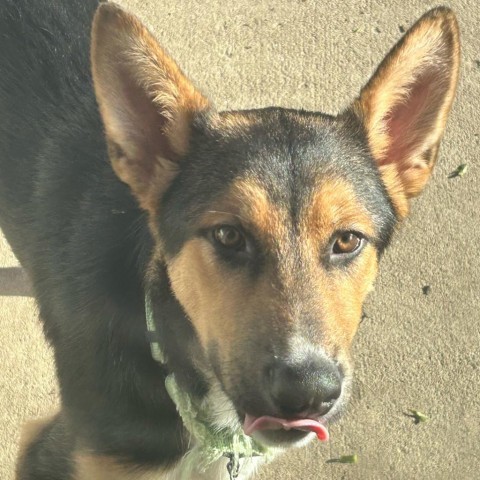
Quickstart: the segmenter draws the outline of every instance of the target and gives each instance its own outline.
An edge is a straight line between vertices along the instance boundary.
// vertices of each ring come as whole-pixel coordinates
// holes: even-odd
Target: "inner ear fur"
[[[122,181],[128,184],[142,207],[150,211],[178,171],[182,156],[187,153],[192,122],[195,116],[209,109],[209,102],[200,94],[175,63],[158,44],[154,37],[138,19],[112,3],[103,3],[98,8],[93,21],[91,61],[95,92],[105,130],[110,158],[115,172]]]
[[[419,194],[427,182],[436,160],[439,144],[443,134],[448,114],[452,105],[458,77],[460,48],[458,24],[452,11],[444,7],[439,7],[428,12],[416,22],[385,58],[350,109],[361,121],[367,134],[370,150],[379,168],[385,184],[401,218],[408,213],[408,199]]]

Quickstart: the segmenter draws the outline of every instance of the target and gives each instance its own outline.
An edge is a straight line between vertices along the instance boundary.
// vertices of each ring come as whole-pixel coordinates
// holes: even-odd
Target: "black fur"
[[[89,34],[97,0],[1,0],[0,5],[0,225],[14,251],[31,278],[47,337],[54,347],[63,408],[62,416],[49,425],[29,448],[20,478],[68,479],[72,469],[68,458],[75,443],[101,454],[110,454],[133,463],[158,465],[173,461],[187,450],[183,426],[163,386],[165,370],[153,360],[145,337],[144,278],[153,245],[146,218],[126,186],[117,179],[110,165],[91,80],[89,60]],[[312,189],[314,176],[333,171],[349,180],[368,210],[379,220],[374,241],[381,252],[388,241],[395,221],[393,210],[367,148],[364,134],[357,121],[347,115],[339,118],[274,108],[249,113],[257,118],[252,127],[241,136],[232,139],[210,128],[207,117],[199,117],[194,124],[190,150],[180,173],[164,196],[159,223],[168,253],[174,255],[188,238],[196,234],[191,221],[214,197],[222,193],[235,178],[249,170],[268,187],[273,202],[289,206],[293,222]],[[193,366],[188,355],[197,347],[194,332],[170,289],[166,272],[158,265],[157,282],[149,287],[154,303],[155,316],[170,359],[169,367],[177,372],[180,383],[200,396],[207,391],[207,384]],[[55,457],[60,450],[61,455],[48,466],[46,459]],[[311,123],[299,122],[298,117],[314,119]]]
[[[74,441],[72,437],[69,433],[64,420],[61,415],[57,415],[52,421],[42,428],[35,442],[28,446],[18,470],[18,477],[22,479],[34,478],[37,480],[63,480],[72,476],[74,472],[74,465],[72,461],[72,455],[74,448]]]
[[[7,0],[0,3],[0,36],[2,40],[0,59],[0,143],[2,150],[0,157],[0,225],[17,256],[31,277],[46,335],[55,348],[55,357],[63,404],[68,411],[69,427],[80,442],[97,452],[113,454],[136,463],[162,463],[183,454],[182,429],[174,407],[167,395],[162,382],[163,371],[152,358],[145,334],[143,279],[152,244],[144,215],[137,207],[127,187],[118,181],[109,164],[101,123],[92,89],[89,61],[89,31],[97,2],[90,0],[41,1]],[[36,458],[51,450],[47,436],[40,436],[35,451]]]

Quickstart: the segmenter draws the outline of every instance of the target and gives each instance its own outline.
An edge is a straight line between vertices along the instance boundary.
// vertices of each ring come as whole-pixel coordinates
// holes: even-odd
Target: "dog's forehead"
[[[198,160],[214,179],[219,172],[221,180],[228,182],[240,176],[255,177],[260,184],[264,185],[273,201],[290,203],[295,202],[294,196],[299,193],[307,193],[316,187],[321,179],[331,176],[342,177],[361,193],[364,185],[370,183],[379,183],[378,173],[369,154],[366,138],[359,124],[344,118],[337,118],[322,114],[276,108],[265,109],[242,112],[226,112],[219,116],[211,131],[211,141],[206,142],[208,152],[199,155]]]
[[[321,114],[272,108],[260,110],[222,113],[215,121],[201,127],[193,137],[191,155],[171,197],[175,197],[169,217],[177,222],[181,217],[193,230],[206,213],[214,211],[231,213],[240,217],[247,223],[252,223],[263,230],[277,228],[276,236],[281,233],[279,229],[296,229],[301,224],[319,217],[320,213],[331,210],[321,218],[331,218],[332,222],[346,220],[338,228],[349,227],[348,218],[354,223],[362,219],[364,228],[369,224],[372,232],[380,233],[385,226],[394,222],[391,206],[358,126],[347,121]]]
[[[231,172],[232,176],[229,182],[231,192],[239,194],[239,184],[246,190],[245,200],[248,204],[249,190],[255,189],[258,199],[265,194],[273,205],[287,209],[293,218],[312,202],[322,188],[329,189],[333,183],[339,187],[338,194],[331,197],[331,202],[342,201],[341,194],[352,196],[369,211],[378,216],[378,204],[387,202],[377,169],[370,156],[365,137],[359,125],[344,118],[337,118],[322,114],[273,108],[244,112],[231,112],[224,114],[224,121],[219,122],[217,133],[222,140],[217,142],[224,150],[218,170]]]

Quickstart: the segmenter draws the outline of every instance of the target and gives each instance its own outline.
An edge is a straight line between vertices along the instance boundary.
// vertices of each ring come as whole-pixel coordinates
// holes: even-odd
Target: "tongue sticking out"
[[[329,434],[327,428],[323,424],[316,420],[312,419],[296,419],[290,420],[267,416],[255,417],[247,414],[245,420],[243,428],[246,435],[251,435],[258,430],[281,430],[279,429],[289,430],[293,429],[305,431],[314,432],[320,441],[327,441],[329,438]]]

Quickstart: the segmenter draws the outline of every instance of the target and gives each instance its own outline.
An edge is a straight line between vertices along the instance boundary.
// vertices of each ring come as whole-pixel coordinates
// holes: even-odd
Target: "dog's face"
[[[221,114],[212,125],[208,118],[198,122],[191,139],[192,150],[162,203],[157,230],[161,233],[172,288],[194,326],[206,356],[228,396],[242,415],[285,417],[293,415],[330,416],[340,409],[350,379],[349,348],[359,323],[363,303],[376,275],[378,258],[388,239],[395,221],[395,213],[376,168],[361,137],[352,138],[352,129],[360,127],[349,122],[319,115],[268,109],[254,112]],[[295,436],[295,432],[264,433],[277,438]]]
[[[315,429],[314,422],[323,422],[339,414],[345,402],[351,377],[349,350],[360,320],[363,303],[374,282],[379,258],[397,222],[407,214],[408,199],[421,191],[432,169],[456,84],[458,64],[458,33],[454,17],[447,9],[437,9],[422,17],[388,56],[352,106],[337,117],[274,108],[254,111],[219,113],[199,94],[136,19],[112,5],[101,6],[94,23],[92,60],[96,92],[105,126],[113,168],[121,180],[129,184],[140,205],[149,212],[151,229],[157,243],[156,254],[166,265],[172,290],[193,325],[202,353],[201,363],[230,400],[233,409],[245,422],[245,429],[266,443],[295,443]]]

